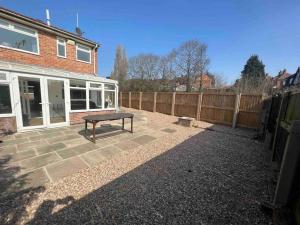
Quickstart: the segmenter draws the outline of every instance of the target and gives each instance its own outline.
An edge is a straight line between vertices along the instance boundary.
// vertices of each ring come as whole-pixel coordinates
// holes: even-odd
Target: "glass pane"
[[[6,73],[0,73],[0,80],[6,80]]]
[[[90,87],[93,88],[100,88],[101,90],[102,86],[103,85],[96,83],[90,83]]]
[[[58,39],[58,42],[63,45],[65,45],[65,40],[61,39]]]
[[[64,122],[66,121],[65,104],[64,85],[64,81],[52,80],[48,80],[48,91],[49,105],[50,119],[50,123],[59,123]]]
[[[104,89],[107,90],[115,90],[115,85],[109,84],[104,84]]]
[[[23,124],[24,127],[31,126],[43,125],[42,101],[41,97],[41,93],[40,80],[35,78],[19,77],[20,97],[22,114]]]
[[[5,114],[12,113],[10,93],[9,85],[7,84],[0,84],[0,114]]]
[[[0,45],[2,45],[8,47],[19,49],[36,53],[38,52],[37,42],[37,38],[35,37],[30,36],[2,28],[0,28]]]
[[[58,44],[58,55],[64,57],[66,57],[65,52],[65,46]]]
[[[90,51],[90,48],[82,45],[78,45],[78,48],[86,51]]]
[[[14,25],[14,28],[21,31],[34,35],[37,33],[33,30],[26,28],[22,26],[16,25]]]
[[[79,110],[86,109],[86,90],[74,89],[70,89],[71,106],[71,110]]]
[[[105,108],[114,108],[115,106],[115,92],[109,91],[107,91],[106,90],[104,99],[105,103]]]
[[[9,25],[9,23],[5,21],[0,19],[0,25],[8,27]]]
[[[81,80],[70,80],[70,86],[73,87],[81,87],[85,88],[86,86],[86,82]]]
[[[101,91],[95,90],[91,90],[89,91],[89,95],[90,101],[89,99],[90,109],[98,109],[102,108],[102,100]]]
[[[77,52],[77,59],[82,61],[89,62],[90,62],[90,52],[88,52],[82,51],[78,49]]]

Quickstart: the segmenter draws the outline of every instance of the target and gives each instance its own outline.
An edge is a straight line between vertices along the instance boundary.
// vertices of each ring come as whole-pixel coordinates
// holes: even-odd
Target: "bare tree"
[[[223,76],[219,74],[213,74],[214,80],[214,87],[217,88],[221,88],[225,86],[226,86],[226,82]]]
[[[114,66],[113,70],[111,74],[111,79],[113,79],[118,80],[119,84],[119,87],[121,91],[124,89],[124,84],[127,76],[128,70],[128,61],[127,59],[126,52],[123,46],[119,45],[116,50],[116,54],[115,59]]]
[[[172,50],[168,55],[161,57],[159,67],[160,67],[160,71],[163,84],[163,90],[168,90],[174,91],[176,87],[176,64],[176,51],[174,50]]]
[[[208,63],[209,65],[209,60],[206,53],[207,49],[206,45],[196,40],[192,40],[184,43],[176,50],[176,63],[178,72],[182,74],[186,79],[186,92],[190,92],[192,88],[192,82],[194,82],[198,75],[199,77],[200,75],[200,89],[202,89],[202,77],[204,73],[207,69]]]
[[[131,78],[132,81],[135,81],[135,85],[134,89],[144,91],[142,90],[147,90],[147,88],[152,90],[156,88],[156,83],[152,81],[154,81],[160,78],[159,67],[160,57],[152,54],[140,54],[129,59],[129,74]],[[154,86],[149,85],[150,83],[155,84]]]

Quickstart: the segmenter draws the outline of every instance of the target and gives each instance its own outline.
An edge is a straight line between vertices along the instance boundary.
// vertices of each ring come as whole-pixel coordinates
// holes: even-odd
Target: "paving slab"
[[[1,143],[0,144],[0,148],[6,146],[11,145],[25,143],[30,141],[26,138],[20,138],[18,139],[6,140],[5,142],[5,140]]]
[[[116,155],[122,153],[122,150],[115,146],[107,146],[109,147],[105,147],[98,150],[98,152],[102,154],[105,158],[110,159],[114,157]]]
[[[83,160],[91,166],[93,166],[105,161],[107,161],[107,158],[98,150],[94,150],[96,151],[89,152],[85,154],[79,156],[83,159]]]
[[[46,183],[50,181],[43,168],[41,168],[31,172],[18,176],[15,178],[10,177],[10,179],[6,180],[1,179],[0,184],[0,196],[3,197],[7,196],[9,194],[23,190],[27,188],[31,188],[43,186]]]
[[[61,142],[63,143],[67,146],[66,147],[70,148],[68,147],[73,147],[83,144],[87,143],[91,143],[91,141],[86,139],[81,138],[79,139],[74,139]]]
[[[69,159],[68,159],[46,166],[46,169],[49,175],[53,181],[55,181],[63,177],[70,175],[79,171],[80,170],[88,167],[86,163],[81,159],[78,157],[74,157]]]
[[[51,138],[47,138],[47,141],[50,143],[48,144],[52,144],[55,143],[69,140],[73,139],[82,138],[81,136],[74,134],[70,135],[61,135],[58,137]],[[53,134],[52,132],[51,134]]]
[[[143,145],[148,143],[156,139],[155,137],[148,135],[143,135],[141,136],[133,139],[131,140],[139,144]]]
[[[84,144],[69,148],[63,150],[57,151],[57,154],[63,158],[64,159],[68,158],[85,153],[89,151],[95,150],[95,149],[99,148],[93,143],[86,143],[88,144]]]
[[[36,154],[34,150],[28,150],[26,151],[18,152],[14,154],[11,154],[11,162],[19,161],[22,160],[34,157],[35,155],[36,157]]]
[[[178,130],[175,129],[167,128],[160,130],[167,133],[174,133]]]
[[[39,135],[39,133],[34,131],[30,132],[18,133],[14,135],[16,139],[17,138],[23,138],[35,136]]]
[[[127,141],[122,141],[114,145],[121,149],[125,151],[128,151],[141,145],[137,143],[129,140],[125,140]]]
[[[54,132],[52,133],[39,135],[30,137],[29,138],[31,141],[44,140],[44,139],[58,137],[63,135],[63,133],[59,132],[54,133]]]
[[[32,149],[34,147],[38,147],[44,144],[45,142],[41,140],[37,140],[39,141],[33,141],[25,143],[19,144],[17,144],[17,147],[18,151],[24,151]]]
[[[28,159],[26,159],[22,161],[20,161],[20,165],[23,171],[26,171],[24,172],[31,170],[44,166],[48,164],[56,162],[61,161],[61,158],[55,153],[50,153],[46,154],[35,157]]]
[[[15,145],[10,145],[0,148],[0,155],[3,155],[11,153],[16,153],[17,151],[17,149]]]
[[[47,145],[49,144],[36,148],[38,154],[40,155],[55,151],[60,150],[67,147],[66,146],[66,145],[62,143],[54,143],[56,144]]]

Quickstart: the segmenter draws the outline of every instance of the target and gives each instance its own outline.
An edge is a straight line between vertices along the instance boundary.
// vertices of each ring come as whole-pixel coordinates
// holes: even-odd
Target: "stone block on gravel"
[[[121,149],[125,151],[128,151],[141,145],[137,143],[136,142],[124,140],[125,141],[122,141],[114,145]]]
[[[80,156],[83,160],[91,166],[93,166],[102,162],[106,161],[107,159],[102,153],[98,150],[90,152],[89,152]]]
[[[86,163],[84,163],[84,161],[78,157],[75,157],[65,160],[46,166],[46,169],[49,175],[53,181],[55,181],[63,177],[70,175],[79,171],[80,170],[88,167]]]
[[[110,159],[114,157],[116,155],[121,153],[123,151],[115,146],[107,146],[109,147],[105,147],[98,150],[98,152],[100,152],[105,158]]]
[[[168,133],[172,133],[176,132],[176,129],[166,128],[161,130],[162,131]]]

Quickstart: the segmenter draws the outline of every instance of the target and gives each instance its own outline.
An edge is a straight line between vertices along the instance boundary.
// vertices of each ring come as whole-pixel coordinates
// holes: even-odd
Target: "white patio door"
[[[17,109],[17,119],[18,129],[23,130],[48,127],[54,127],[61,126],[69,124],[69,102],[68,79],[54,78],[41,76],[31,75],[18,75],[18,86],[17,90],[15,94],[16,98],[20,100]]]
[[[46,106],[46,110],[47,116],[46,117],[47,127],[53,127],[58,126],[67,125],[69,121],[69,116],[67,103],[68,103],[67,99],[69,99],[68,91],[66,91],[68,88],[67,81],[66,79],[54,78],[46,78],[45,81],[45,88]]]

